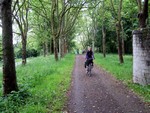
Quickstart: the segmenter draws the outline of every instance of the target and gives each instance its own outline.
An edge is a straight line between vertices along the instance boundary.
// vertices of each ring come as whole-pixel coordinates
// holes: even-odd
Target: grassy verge
[[[95,59],[96,57],[95,63],[97,64],[106,70],[110,73],[116,78],[119,80],[120,80],[125,84],[132,90],[138,94],[145,102],[150,102],[150,86],[143,86],[136,84],[135,85],[132,81],[132,68],[133,70],[132,65],[132,56],[128,55],[124,56],[124,59],[125,63],[123,64],[119,64],[118,55],[108,54],[105,59],[102,55],[103,54],[95,54]]]
[[[71,74],[74,62],[74,55],[69,54],[71,55],[68,55],[60,61],[56,62],[53,57],[54,56],[43,58],[45,57],[32,58],[25,67],[20,65],[17,68],[17,78],[19,86],[20,91],[18,92],[14,92],[10,94],[8,98],[1,98],[0,103],[0,111],[7,112],[31,113],[44,113],[48,112],[53,113],[59,113],[61,112],[65,102],[66,102],[66,93],[69,87],[71,78]]]

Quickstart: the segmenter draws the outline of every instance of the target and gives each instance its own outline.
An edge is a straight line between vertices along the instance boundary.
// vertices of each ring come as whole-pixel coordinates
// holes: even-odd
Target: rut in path
[[[131,91],[126,88],[123,84],[112,77],[111,75],[99,68],[95,65],[92,71],[92,77],[86,76],[86,72],[84,67],[83,65],[85,60],[83,55],[77,55],[76,58],[74,69],[72,76],[72,83],[71,90],[69,94],[68,111],[70,113],[150,113],[150,108],[146,105]]]

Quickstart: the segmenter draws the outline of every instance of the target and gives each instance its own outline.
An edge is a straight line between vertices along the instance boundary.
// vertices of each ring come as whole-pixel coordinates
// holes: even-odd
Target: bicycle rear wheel
[[[88,73],[87,72],[88,76],[91,76],[92,65],[90,64],[88,67],[87,71]]]

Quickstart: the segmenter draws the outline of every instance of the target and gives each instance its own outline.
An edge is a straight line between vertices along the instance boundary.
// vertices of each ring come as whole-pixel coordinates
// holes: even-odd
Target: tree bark
[[[125,55],[125,49],[124,38],[122,36],[122,54]]]
[[[65,55],[65,40],[63,36],[62,41],[62,46],[61,51],[62,51],[61,55],[62,59]]]
[[[103,47],[103,56],[106,57],[106,30],[103,24],[102,29],[102,33],[103,37],[102,41]]]
[[[140,11],[138,15],[139,20],[139,24],[140,28],[145,28],[147,24],[146,21],[148,17],[148,0],[144,0],[144,4],[143,11]]]
[[[138,8],[139,12],[143,11],[142,10],[142,5],[141,0],[137,0]]]
[[[45,42],[46,52],[47,57],[49,54],[49,52],[48,41]]]
[[[105,2],[103,0],[102,4],[103,8],[103,14],[104,14],[102,22],[102,37],[103,35],[102,41],[103,53],[104,59],[106,56],[106,29],[104,25],[105,25],[104,21],[105,23],[105,9],[104,11],[105,6]]]
[[[53,54],[54,52],[54,48],[53,50],[54,44],[53,43],[53,39],[50,39],[50,54]]]
[[[64,43],[65,45],[64,40],[65,40],[64,37],[65,39],[65,34],[64,30],[65,26],[65,15],[63,15],[65,12],[65,0],[61,0],[62,7],[61,20],[60,22],[61,24],[60,28],[61,26],[60,31],[60,40],[59,38],[60,44],[59,42],[60,46],[59,44],[60,50],[59,48],[60,53],[59,51],[60,55],[60,58],[63,58],[65,53],[64,52],[64,45],[65,47]]]
[[[22,37],[22,65],[24,65],[28,62],[26,62],[27,52],[26,50],[27,38],[26,34],[23,34]]]
[[[116,31],[118,44],[118,51],[119,59],[120,63],[124,63],[123,57],[122,46],[122,39],[120,33],[121,29],[121,25],[119,21],[117,24],[116,22]]]
[[[59,34],[57,30],[58,30],[58,0],[52,0],[52,4],[51,9],[52,10],[51,13],[51,26],[52,32],[53,42],[54,46],[53,44],[54,48],[54,52],[55,60],[58,61],[58,50],[57,43],[57,39],[59,39]]]
[[[63,46],[63,44],[62,40],[63,42],[62,37],[60,37],[59,40],[59,52],[60,58],[63,58],[63,48],[62,50]]]
[[[15,15],[13,15],[13,16],[17,23],[21,34],[22,42],[22,65],[24,65],[28,62],[26,62],[27,54],[26,50],[27,51],[26,49],[27,41],[28,25],[28,19],[29,7],[29,3],[26,1],[24,1],[21,3],[22,7],[20,7],[20,3],[18,2],[16,2],[16,4],[18,8],[18,13],[17,11]]]
[[[46,56],[46,45],[44,41],[43,46],[43,54],[45,58]]]
[[[64,50],[64,55],[67,54],[68,50],[67,46],[67,42],[65,38],[64,40],[64,47],[63,52]]]
[[[120,63],[124,63],[123,55],[122,48],[122,39],[120,34],[121,30],[121,16],[122,4],[123,0],[120,0],[120,2],[118,14],[118,21],[116,23],[116,30],[118,45],[118,51],[119,59]]]
[[[3,94],[6,95],[10,93],[12,91],[18,91],[18,89],[16,77],[16,73],[14,57],[13,41],[12,26],[12,12],[11,10],[12,0],[3,0],[3,2],[1,4],[2,23],[2,34],[3,40],[2,38],[3,45],[2,43],[3,49]]]
[[[54,52],[55,60],[58,61],[58,49],[57,42],[56,38],[53,38],[54,46]]]
[[[125,43],[124,45],[125,36],[124,27],[122,22],[121,23],[122,36],[122,52],[124,56],[125,54]]]

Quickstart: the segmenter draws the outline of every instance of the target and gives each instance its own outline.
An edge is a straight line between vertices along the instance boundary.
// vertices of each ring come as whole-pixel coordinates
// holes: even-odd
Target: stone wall
[[[149,85],[150,83],[150,30],[146,29],[139,29],[141,30],[137,30],[133,31],[133,82],[136,83],[143,85]]]

